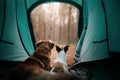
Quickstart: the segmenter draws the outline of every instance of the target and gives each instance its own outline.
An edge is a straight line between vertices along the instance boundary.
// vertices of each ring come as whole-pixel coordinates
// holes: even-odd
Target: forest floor
[[[68,66],[70,66],[75,63],[74,58],[75,49],[75,45],[71,44],[70,43],[70,47],[68,49],[66,57],[67,55],[67,62]],[[52,64],[54,60],[55,59],[56,59],[58,53],[57,52],[55,46],[52,50],[51,59]],[[62,46],[64,46],[63,44]]]

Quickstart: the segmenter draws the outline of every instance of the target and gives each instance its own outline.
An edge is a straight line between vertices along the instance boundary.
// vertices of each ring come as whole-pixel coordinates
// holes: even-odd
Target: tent
[[[0,0],[0,49],[0,76],[1,74],[4,79],[4,77],[3,73],[7,74],[8,73],[10,69],[9,68],[5,68],[5,66],[8,67],[8,64],[7,65],[7,66],[2,64],[7,63],[17,64],[16,63],[16,62],[20,62],[25,60],[26,58],[32,54],[35,48],[35,41],[30,19],[30,11],[35,7],[38,5],[45,3],[52,2],[60,2],[65,3],[76,6],[82,12],[80,15],[78,29],[78,33],[79,39],[76,45],[75,59],[78,64],[87,63],[85,64],[92,62],[106,59],[110,59],[114,60],[117,64],[119,63],[118,58],[120,58],[120,23],[119,25],[120,19],[120,7],[119,5],[120,1],[118,0]],[[116,80],[114,79],[100,79],[103,80]],[[96,79],[92,79],[95,80],[101,80],[98,78]]]

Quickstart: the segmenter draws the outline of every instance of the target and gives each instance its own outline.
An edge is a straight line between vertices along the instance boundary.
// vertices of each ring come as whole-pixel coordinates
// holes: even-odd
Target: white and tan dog
[[[57,57],[54,61],[53,66],[51,70],[51,72],[64,73],[69,73],[67,66],[66,55],[67,50],[68,52],[68,47],[70,46],[66,45],[67,46],[63,47],[56,46],[56,51],[57,49],[58,55]]]

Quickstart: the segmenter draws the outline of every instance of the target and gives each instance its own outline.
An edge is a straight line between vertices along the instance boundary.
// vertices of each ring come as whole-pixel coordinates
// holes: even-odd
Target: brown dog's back
[[[48,70],[52,69],[51,68],[51,64],[50,59],[51,50],[54,46],[54,43],[50,42],[52,41],[46,40],[41,40],[43,41],[39,41],[37,44],[37,47],[32,56],[28,58],[23,62],[18,65],[13,73],[10,77],[10,80],[27,80],[30,78],[28,77],[40,76],[38,75],[45,73],[47,69]]]

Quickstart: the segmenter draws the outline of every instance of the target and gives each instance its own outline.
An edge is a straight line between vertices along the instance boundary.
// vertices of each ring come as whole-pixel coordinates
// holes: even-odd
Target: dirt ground
[[[70,45],[69,49],[68,47],[67,56],[67,62],[68,66],[72,66],[70,65],[74,64],[75,61],[74,60],[75,47],[75,45],[71,44]],[[51,58],[51,60],[52,64],[55,58],[56,58],[58,53],[57,52],[55,46],[52,51]],[[65,45],[61,45],[59,46],[63,46]]]

